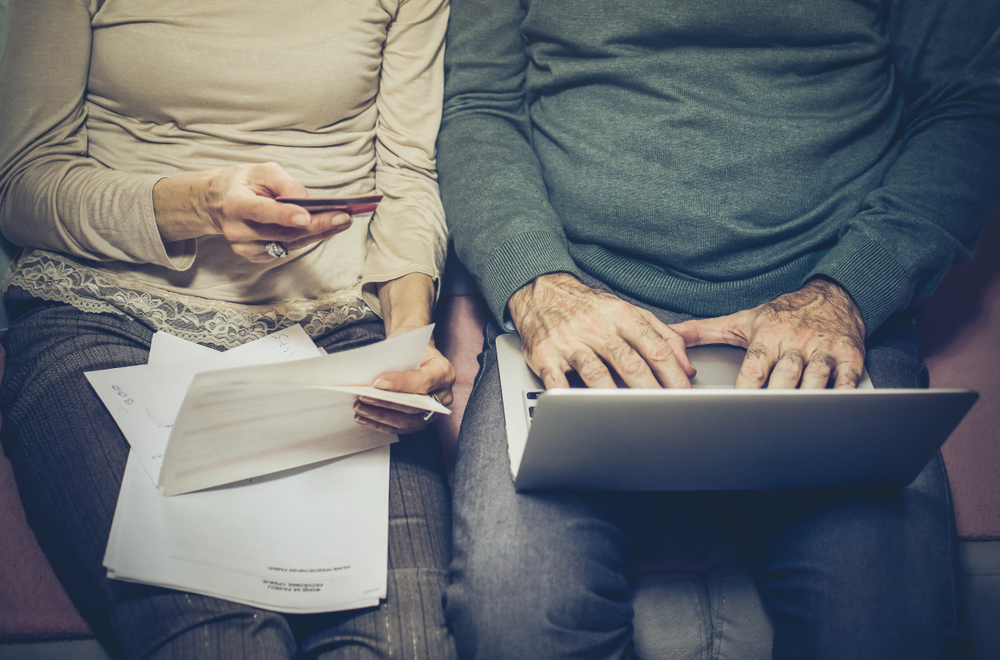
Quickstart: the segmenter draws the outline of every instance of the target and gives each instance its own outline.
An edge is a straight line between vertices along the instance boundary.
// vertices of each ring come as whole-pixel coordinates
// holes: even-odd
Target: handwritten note
[[[94,389],[112,415],[153,482],[158,481],[164,454],[177,416],[193,379],[199,372],[260,364],[271,364],[323,355],[301,327],[297,325],[225,352],[214,350],[163,332],[154,333],[148,364],[85,373]]]

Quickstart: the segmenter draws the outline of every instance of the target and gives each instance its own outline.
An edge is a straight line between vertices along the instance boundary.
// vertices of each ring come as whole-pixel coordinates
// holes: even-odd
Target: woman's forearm
[[[432,319],[435,292],[433,278],[422,273],[410,273],[400,278],[377,285],[378,296],[381,304],[387,337],[398,335],[428,325]]]
[[[216,233],[206,202],[206,195],[212,176],[212,172],[200,172],[167,177],[162,179],[156,183],[153,189],[153,204],[157,225],[164,243],[196,238],[211,233]]]

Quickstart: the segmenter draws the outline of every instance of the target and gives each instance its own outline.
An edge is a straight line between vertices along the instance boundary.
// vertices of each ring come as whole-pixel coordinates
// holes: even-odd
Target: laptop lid
[[[691,390],[567,389],[539,392],[543,388],[522,357],[518,335],[503,335],[496,341],[513,479],[517,490],[540,489],[619,490],[735,490],[790,489],[909,484],[933,456],[979,396],[971,390],[874,389],[866,373],[858,390],[733,390],[744,350],[726,345],[689,348],[689,357],[699,371]]]

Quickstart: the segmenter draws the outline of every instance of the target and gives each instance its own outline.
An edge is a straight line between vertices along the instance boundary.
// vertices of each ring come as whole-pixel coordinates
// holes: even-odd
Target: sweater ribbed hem
[[[886,249],[860,231],[849,231],[840,237],[837,244],[807,276],[823,275],[835,281],[848,291],[861,313],[867,336],[871,335],[891,314],[902,309],[910,302],[911,292],[910,277]]]
[[[504,323],[506,307],[511,295],[518,289],[541,275],[557,272],[566,272],[579,276],[580,271],[566,250],[565,241],[549,232],[537,231],[514,236],[500,245],[491,255],[478,280],[489,308],[500,323]]]

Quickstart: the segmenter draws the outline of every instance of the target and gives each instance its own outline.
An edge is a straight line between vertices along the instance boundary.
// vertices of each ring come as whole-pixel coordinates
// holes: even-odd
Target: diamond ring
[[[422,416],[423,421],[428,422],[432,421],[436,417],[438,413],[437,412],[428,410]],[[440,404],[440,400],[437,395],[433,393],[429,395],[436,401]]]
[[[274,241],[269,243],[265,246],[265,251],[271,256],[275,258],[281,258],[286,257],[288,253],[285,247],[282,243]]]

